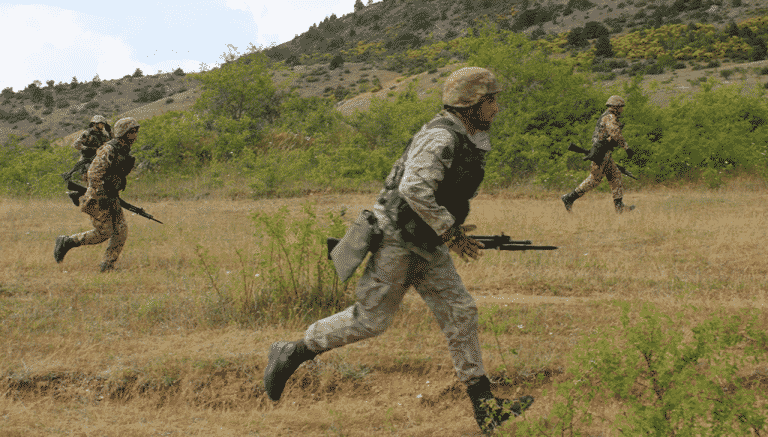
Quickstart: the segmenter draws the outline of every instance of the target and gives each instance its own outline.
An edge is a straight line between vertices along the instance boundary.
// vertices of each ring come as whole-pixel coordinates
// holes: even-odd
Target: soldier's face
[[[96,123],[95,126],[99,131],[100,129],[100,131],[104,129],[104,123]]]
[[[126,134],[126,139],[131,143],[137,138],[138,132],[138,128],[131,128]]]
[[[475,125],[478,130],[485,131],[489,130],[492,122],[499,111],[499,107],[494,93],[481,99],[477,112],[473,115]]]

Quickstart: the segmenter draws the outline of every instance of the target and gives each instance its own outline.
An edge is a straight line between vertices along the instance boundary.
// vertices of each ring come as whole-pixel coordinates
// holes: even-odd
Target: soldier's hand
[[[441,236],[444,243],[448,246],[450,250],[456,253],[466,262],[469,262],[467,257],[477,260],[481,255],[480,249],[484,247],[483,244],[471,238],[467,237],[464,231],[465,227],[452,227]],[[476,228],[469,224],[465,229],[473,230]]]

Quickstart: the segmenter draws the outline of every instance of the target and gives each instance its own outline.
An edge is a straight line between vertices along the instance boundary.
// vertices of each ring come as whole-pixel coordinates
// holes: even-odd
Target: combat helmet
[[[120,119],[116,122],[114,127],[115,133],[115,138],[119,138],[123,136],[131,129],[135,127],[137,128],[140,127],[139,123],[135,119],[130,117]]]
[[[101,123],[105,124],[105,126],[108,125],[106,118],[100,115],[96,115],[91,119],[90,124],[90,126],[92,126],[96,124]]]
[[[109,138],[113,138],[112,131],[112,129],[108,122],[106,118],[100,115],[95,115],[91,120],[89,126],[89,128],[93,128],[96,124],[100,123],[104,123],[104,128]]]
[[[625,106],[625,102],[623,98],[617,95],[610,96],[606,103],[606,106],[613,107],[621,107]]]
[[[443,92],[442,101],[444,105],[463,108],[472,106],[478,103],[484,95],[500,92],[501,88],[495,77],[489,70],[478,67],[466,67],[458,70],[451,74],[446,81],[443,88]]]

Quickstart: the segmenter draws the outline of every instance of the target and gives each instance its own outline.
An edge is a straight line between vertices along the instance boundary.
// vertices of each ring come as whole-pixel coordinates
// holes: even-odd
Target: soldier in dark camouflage
[[[110,240],[100,267],[102,272],[112,270],[127,238],[127,226],[119,199],[119,192],[125,189],[127,176],[135,165],[135,159],[130,153],[130,149],[138,134],[139,123],[134,118],[123,118],[115,124],[115,138],[107,142],[98,149],[87,174],[88,187],[80,203],[81,211],[91,216],[94,229],[70,236],[63,235],[56,238],[54,256],[57,263],[62,262],[67,252],[76,246],[97,244]]]
[[[607,109],[599,118],[592,137],[592,148],[589,153],[584,159],[592,161],[589,176],[572,192],[561,197],[565,207],[570,213],[574,202],[599,184],[605,174],[610,183],[616,212],[631,211],[635,207],[623,205],[623,187],[621,173],[612,159],[612,150],[618,147],[623,147],[630,158],[633,154],[622,135],[619,119],[624,109],[625,103],[621,97],[615,95],[610,97],[606,103]]]
[[[80,159],[69,172],[62,174],[65,180],[69,180],[74,173],[80,172],[84,181],[89,166],[96,154],[97,149],[102,145],[113,138],[112,129],[104,116],[96,115],[90,121],[89,128],[81,132],[77,139],[73,142],[72,146],[81,153]]]
[[[446,81],[443,92],[444,109],[416,133],[388,177],[373,212],[383,233],[381,247],[371,256],[357,287],[357,302],[346,310],[311,324],[301,339],[292,342],[280,341],[272,344],[264,377],[265,388],[270,399],[279,401],[287,381],[300,364],[326,351],[379,335],[387,329],[406,292],[413,286],[433,313],[446,338],[457,376],[466,386],[478,425],[485,431],[490,431],[509,418],[520,414],[532,404],[533,398],[526,395],[513,402],[497,398],[491,392],[491,384],[484,370],[478,334],[478,311],[474,300],[461,281],[448,251],[453,251],[463,258],[479,258],[482,245],[465,235],[472,227],[464,225],[470,203],[484,177],[486,154],[491,148],[488,131],[499,108],[495,99],[500,88],[492,73],[484,68],[468,67],[454,72]]]

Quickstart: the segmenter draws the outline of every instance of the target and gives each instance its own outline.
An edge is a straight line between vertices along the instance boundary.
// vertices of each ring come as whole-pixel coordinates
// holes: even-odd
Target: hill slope
[[[738,23],[756,15],[768,15],[768,8],[759,0],[708,0],[704,1],[662,0],[653,1],[631,0],[625,2],[577,0],[553,0],[546,3],[531,1],[464,1],[432,0],[416,1],[384,0],[339,18],[332,15],[290,41],[264,51],[274,60],[288,63],[293,71],[276,73],[274,79],[303,96],[324,96],[339,99],[338,109],[347,114],[356,109],[365,109],[371,96],[384,97],[400,89],[408,73],[419,74],[419,89],[423,92],[441,87],[440,77],[449,69],[459,67],[461,60],[454,57],[450,67],[441,65],[436,68],[408,67],[406,52],[439,41],[455,38],[484,19],[493,20],[500,28],[529,33],[533,38],[552,37],[597,22],[611,31],[612,37],[643,28],[673,23],[704,22],[723,28],[731,22]],[[95,114],[101,114],[111,119],[127,116],[143,119],[171,110],[185,110],[192,106],[200,91],[194,74],[185,74],[178,72],[136,77],[128,75],[118,80],[103,81],[42,86],[31,84],[24,90],[14,93],[4,89],[0,99],[0,143],[5,143],[11,134],[23,138],[21,144],[30,146],[40,138],[57,139],[56,144],[69,144]],[[724,60],[719,67],[686,66],[668,74],[646,77],[645,83],[656,81],[661,85],[654,89],[654,99],[663,105],[672,95],[693,91],[703,78],[710,76],[721,77],[718,69],[734,72],[732,80],[750,85],[762,83],[763,62],[737,66]],[[626,80],[630,73],[617,71],[612,75],[595,76],[607,86],[618,80]],[[342,68],[331,69],[329,63],[338,55],[344,62]],[[450,59],[452,53],[440,53]]]

